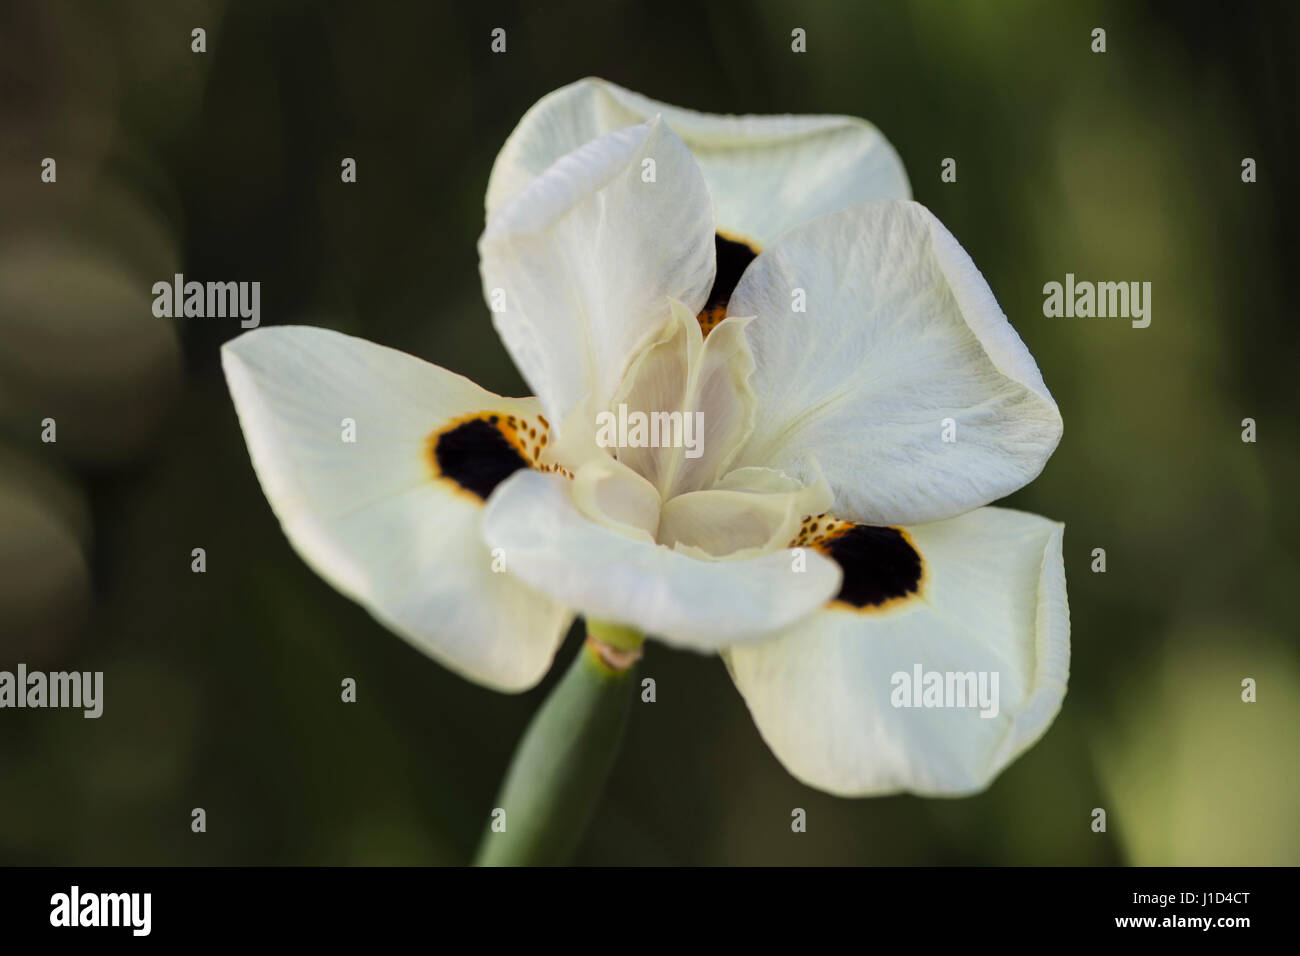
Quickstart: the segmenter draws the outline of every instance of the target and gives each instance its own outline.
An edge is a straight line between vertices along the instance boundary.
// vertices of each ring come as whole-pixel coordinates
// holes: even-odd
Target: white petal
[[[628,413],[651,415],[657,412],[680,412],[684,408],[692,369],[705,344],[696,316],[678,303],[673,303],[671,318],[654,342],[634,359],[608,411],[608,420],[613,426],[619,406],[626,406]],[[618,443],[619,436],[613,435],[613,442],[604,444],[618,460],[644,477],[662,495],[673,482],[682,457],[680,448],[669,445]],[[607,433],[616,430],[607,426]]]
[[[572,615],[509,574],[492,571],[492,556],[480,537],[483,501],[436,472],[430,457],[429,440],[441,427],[463,415],[485,411],[536,418],[536,400],[500,398],[457,375],[403,353],[331,331],[305,327],[275,327],[248,332],[222,347],[223,366],[258,479],[290,542],[301,557],[339,591],[366,607],[377,619],[447,667],[475,681],[500,690],[525,690],[545,674]],[[355,442],[343,441],[344,418],[355,422]]]
[[[1007,495],[1036,477],[1060,439],[1061,416],[1032,358],[969,257],[937,219],[920,205],[909,202],[869,203],[820,218],[791,231],[756,260],[739,283],[728,309],[733,315],[757,315],[746,331],[757,364],[752,384],[760,402],[756,429],[735,464],[789,469],[790,462],[810,454],[819,461],[836,495],[835,514],[869,524],[908,524],[953,516]],[[806,311],[793,311],[799,289],[806,298]],[[949,418],[956,441],[944,441]]]
[[[698,312],[713,282],[715,263],[713,215],[704,179],[686,147],[665,125],[656,120],[606,135],[561,158],[492,215],[479,244],[482,281],[498,332],[550,418],[563,430],[584,397],[597,409],[607,407],[630,362],[665,327],[672,297]]]
[[[865,796],[907,791],[928,795],[958,795],[980,790],[1044,733],[1061,706],[1069,673],[1069,619],[1062,555],[1063,526],[1034,515],[997,508],[983,508],[960,517],[906,529],[926,562],[920,595],[876,611],[851,609],[837,603],[768,642],[728,649],[723,656],[764,738],[787,769],[806,784],[843,796]],[[918,708],[893,706],[898,674],[912,676],[917,665],[924,671],[997,674],[997,716],[983,717],[979,707]]]
[[[652,345],[634,360],[614,400],[616,406],[626,405],[628,415],[639,413],[659,422],[650,434],[659,444],[617,447],[617,459],[644,476],[666,498],[711,486],[753,429],[755,397],[748,383],[754,365],[742,331],[749,319],[729,318],[720,323],[705,340],[695,314],[674,299],[670,323]]]
[[[530,471],[516,473],[495,492],[485,513],[484,535],[490,546],[502,548],[510,571],[557,601],[590,617],[629,626],[674,645],[705,651],[758,638],[782,628],[822,605],[839,588],[839,570],[832,560],[807,551],[805,570],[797,572],[790,552],[782,551],[744,561],[701,561],[665,547],[630,537],[588,519],[575,507],[565,479]]]
[[[661,498],[654,486],[630,468],[607,456],[587,462],[574,475],[571,491],[575,505],[588,518],[621,533],[653,544],[660,519]]]
[[[729,317],[712,329],[705,341],[697,363],[692,369],[685,406],[701,425],[696,434],[698,446],[692,458],[690,451],[684,451],[674,482],[669,486],[666,496],[711,487],[739,452],[744,442],[753,431],[757,399],[749,383],[754,367],[754,362],[744,334],[749,318]]]
[[[519,192],[559,157],[602,134],[661,114],[695,154],[715,200],[719,230],[764,247],[786,229],[821,214],[869,200],[910,198],[909,182],[898,156],[876,127],[860,119],[845,116],[733,115],[708,114],[670,106],[598,79],[587,78],[550,93],[527,112],[500,152],[489,180],[486,205],[489,214]]]
[[[824,513],[832,500],[829,487],[813,466],[814,479],[806,485],[781,473],[766,469],[746,468],[731,472],[714,488],[677,495],[664,504],[657,537],[663,543],[697,557],[737,559],[751,557],[787,547],[794,540],[804,517]]]

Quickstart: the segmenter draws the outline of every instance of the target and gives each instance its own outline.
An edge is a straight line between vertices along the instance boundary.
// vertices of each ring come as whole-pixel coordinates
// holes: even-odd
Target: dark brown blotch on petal
[[[434,476],[450,482],[484,502],[499,484],[520,468],[531,468],[572,478],[572,473],[560,464],[542,459],[543,448],[548,444],[549,427],[543,416],[537,415],[541,430],[527,417],[489,411],[471,413],[452,421],[431,433],[426,441],[427,459]]]
[[[499,484],[519,469],[529,467],[529,463],[517,446],[508,439],[496,421],[496,416],[471,418],[451,425],[431,437],[432,454],[437,474],[485,501]]]
[[[716,269],[715,279],[704,308],[697,317],[702,331],[705,336],[726,317],[728,303],[745,270],[758,255],[758,251],[746,242],[730,238],[718,233],[715,237]]]
[[[834,601],[836,605],[862,611],[880,610],[920,595],[926,564],[911,537],[902,528],[856,524],[820,515],[805,519],[801,531],[792,546],[811,546],[835,560],[843,572],[841,588]]]

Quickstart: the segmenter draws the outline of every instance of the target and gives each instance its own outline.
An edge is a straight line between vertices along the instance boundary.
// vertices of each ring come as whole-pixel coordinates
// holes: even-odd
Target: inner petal
[[[637,473],[610,458],[590,461],[579,468],[574,478],[572,489],[574,503],[585,516],[596,522],[628,536],[653,543],[660,518],[661,499],[656,489]]]
[[[843,575],[841,588],[832,605],[844,609],[865,612],[882,610],[920,597],[925,576],[925,562],[910,535],[903,528],[860,524],[838,520],[823,513],[805,519],[798,535],[791,543],[792,547],[814,547],[840,564]]]
[[[658,539],[662,543],[699,558],[737,560],[766,554],[785,547],[800,526],[800,517],[828,505],[831,500],[830,489],[814,468],[814,479],[805,483],[779,472],[761,468],[745,468],[730,473],[712,489],[686,493],[670,499],[664,506],[658,529]]]
[[[665,496],[712,487],[753,429],[756,400],[748,382],[755,365],[743,331],[751,319],[732,317],[723,322],[706,341],[691,372],[687,403],[699,426],[697,454],[683,457]]]
[[[608,451],[619,461],[640,474],[662,493],[673,481],[681,460],[680,449],[660,441],[650,444],[647,425],[652,416],[676,413],[683,425],[692,356],[702,347],[702,339],[694,324],[684,320],[678,309],[674,307],[670,320],[656,341],[634,360],[608,414],[618,423],[618,434],[602,437],[602,442],[613,441]],[[624,420],[631,425],[625,434],[621,433]]]
[[[679,302],[672,302],[672,318],[659,337],[632,363],[615,399],[614,409],[603,411],[595,423],[600,432],[599,439],[619,461],[646,477],[665,501],[682,493],[710,488],[752,431],[755,400],[748,383],[754,365],[743,331],[750,319],[734,317],[725,320],[708,340],[704,339],[694,315]]]

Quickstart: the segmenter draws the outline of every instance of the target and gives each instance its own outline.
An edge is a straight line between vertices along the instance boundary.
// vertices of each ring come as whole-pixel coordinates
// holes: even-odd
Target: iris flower
[[[575,615],[625,628],[678,647],[721,656],[766,743],[798,780],[837,795],[976,792],[1043,734],[1062,704],[1068,671],[1069,630],[1060,523],[989,504],[1035,479],[1060,439],[1063,421],[1034,361],[970,258],[941,222],[913,200],[896,152],[873,126],[856,118],[819,116],[715,116],[672,107],[591,78],[550,93],[527,112],[500,152],[490,178],[479,250],[482,283],[496,329],[535,397],[503,398],[422,359],[322,328],[267,326],[225,345],[223,365],[258,479],[292,546],[322,577],[428,655],[470,680],[505,692],[532,688],[544,675]],[[893,675],[926,671],[998,674],[997,715],[962,706],[899,707]],[[617,409],[701,416],[699,455],[670,444],[611,447],[597,440],[599,418]],[[355,441],[343,440],[343,420],[355,422]]]

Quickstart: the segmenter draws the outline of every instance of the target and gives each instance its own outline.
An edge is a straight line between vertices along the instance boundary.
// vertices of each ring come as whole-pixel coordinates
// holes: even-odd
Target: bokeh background
[[[1064,521],[1073,634],[1072,678],[1063,711],[1043,740],[976,798],[839,800],[801,786],[768,753],[719,661],[651,645],[642,671],[658,680],[658,703],[634,705],[626,743],[578,862],[608,864],[1300,864],[1300,728],[1297,321],[1294,296],[1299,15],[1296,3],[764,2],[706,5],[689,0],[533,3],[3,2],[0,18],[0,666],[106,671],[106,714],[95,722],[74,711],[0,711],[0,864],[442,864],[468,861],[517,738],[578,644],[571,634],[552,677],[530,694],[502,697],[444,672],[319,580],[291,551],[257,486],[219,368],[218,346],[239,331],[236,320],[153,318],[150,285],[179,271],[198,279],[262,281],[262,322],[323,324],[425,357],[508,395],[526,391],[489,324],[474,251],[491,161],[524,110],[547,91],[591,73],[678,105],[723,112],[847,113],[876,122],[904,158],[916,193],[966,246],[1036,358],[1065,415],[1065,439],[1041,478],[1007,502]],[[1083,278],[1153,282],[1153,324],[1042,317],[1042,285],[1069,272]],[[358,184],[339,183],[341,157],[358,158]],[[339,703],[341,678],[358,680],[359,703]],[[40,443],[40,419],[57,418],[58,444]],[[940,183],[941,158],[958,159],[958,183]],[[190,808],[207,809],[208,833],[190,833]],[[489,32],[507,28],[508,53],[489,53]],[[790,833],[791,808],[808,810],[808,833]],[[39,182],[44,156],[57,158],[57,184]],[[1107,573],[1089,572],[1092,548],[1107,549]],[[1089,52],[1095,26],[1107,29],[1108,53]],[[207,573],[190,573],[192,548],[207,549]],[[1258,443],[1241,442],[1242,418],[1257,419]],[[807,30],[808,53],[790,52],[794,26]],[[1240,682],[1257,679],[1258,703],[1242,704]],[[1092,808],[1108,810],[1107,833],[1090,831]],[[1258,183],[1240,181],[1245,156],[1258,160]],[[194,26],[207,29],[207,53],[190,52]]]

